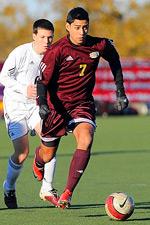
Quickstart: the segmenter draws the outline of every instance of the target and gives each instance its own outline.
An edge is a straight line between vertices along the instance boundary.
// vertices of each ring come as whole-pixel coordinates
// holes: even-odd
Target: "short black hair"
[[[70,24],[74,22],[75,19],[82,20],[87,20],[89,23],[89,17],[88,12],[84,9],[80,7],[76,7],[76,8],[71,9],[68,14],[67,17],[66,22]]]
[[[54,32],[54,27],[52,23],[48,20],[44,19],[38,19],[40,20],[36,20],[33,24],[33,33],[37,34],[38,30],[38,28],[42,28],[48,30],[50,30]]]

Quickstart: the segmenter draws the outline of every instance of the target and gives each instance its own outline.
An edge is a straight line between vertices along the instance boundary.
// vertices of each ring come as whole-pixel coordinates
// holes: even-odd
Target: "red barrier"
[[[128,96],[130,102],[150,102],[150,60],[138,60],[128,59],[122,61],[122,65],[124,77],[124,82],[127,96]],[[102,101],[111,103],[115,101],[116,98],[115,93],[115,85],[113,80],[113,76],[109,68],[108,64],[107,64],[103,62],[99,67],[97,70],[96,75],[96,83],[94,91],[94,95],[95,99]]]

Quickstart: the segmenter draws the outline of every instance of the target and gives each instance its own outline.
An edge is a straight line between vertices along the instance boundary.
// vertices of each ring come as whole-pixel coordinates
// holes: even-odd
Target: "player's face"
[[[33,38],[34,42],[33,43],[35,51],[39,54],[44,54],[48,48],[52,43],[54,34],[53,31],[40,28],[39,28],[37,32],[37,34],[33,34]]]
[[[66,29],[69,33],[69,36],[72,43],[76,45],[82,45],[84,43],[85,39],[86,36],[88,32],[89,24],[87,20],[79,20],[75,19],[73,23],[69,24],[70,23],[66,23]]]

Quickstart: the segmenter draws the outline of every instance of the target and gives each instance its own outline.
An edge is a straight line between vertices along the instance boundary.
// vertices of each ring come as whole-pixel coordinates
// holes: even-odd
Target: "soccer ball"
[[[105,209],[107,214],[111,219],[118,220],[125,220],[129,218],[132,214],[134,210],[135,205],[134,202],[133,198],[129,196],[125,193],[121,192],[115,192],[108,196],[105,202]]]

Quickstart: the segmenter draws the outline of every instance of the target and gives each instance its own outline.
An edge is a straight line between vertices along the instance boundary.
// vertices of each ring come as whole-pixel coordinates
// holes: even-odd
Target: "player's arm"
[[[26,95],[27,88],[16,80],[17,72],[17,67],[16,60],[17,62],[15,51],[12,51],[9,55],[5,61],[4,65],[3,66],[0,76],[0,82],[3,86],[7,87],[16,92],[21,93],[25,95]]]
[[[106,45],[103,52],[103,56],[102,57],[109,62],[110,67],[113,75],[114,76],[114,80],[116,85],[116,95],[117,97],[116,108],[120,111],[124,109],[128,106],[128,100],[126,94],[125,95],[125,90],[123,82],[123,75],[120,61],[119,56],[116,50],[111,41],[106,39]]]
[[[42,83],[41,79],[40,79],[38,80],[37,81],[37,102],[39,106],[39,114],[41,118],[41,119],[45,119],[48,115],[50,112],[50,110],[47,103],[47,86]]]
[[[55,75],[55,69],[57,64],[56,61],[56,56],[53,51],[54,50],[49,50],[44,56],[40,64],[41,74],[41,78],[37,80],[37,102],[39,106],[39,113],[41,118],[44,119],[47,117],[50,112],[50,110],[48,106],[47,99],[47,94],[48,88],[47,88],[49,85],[53,76]]]

